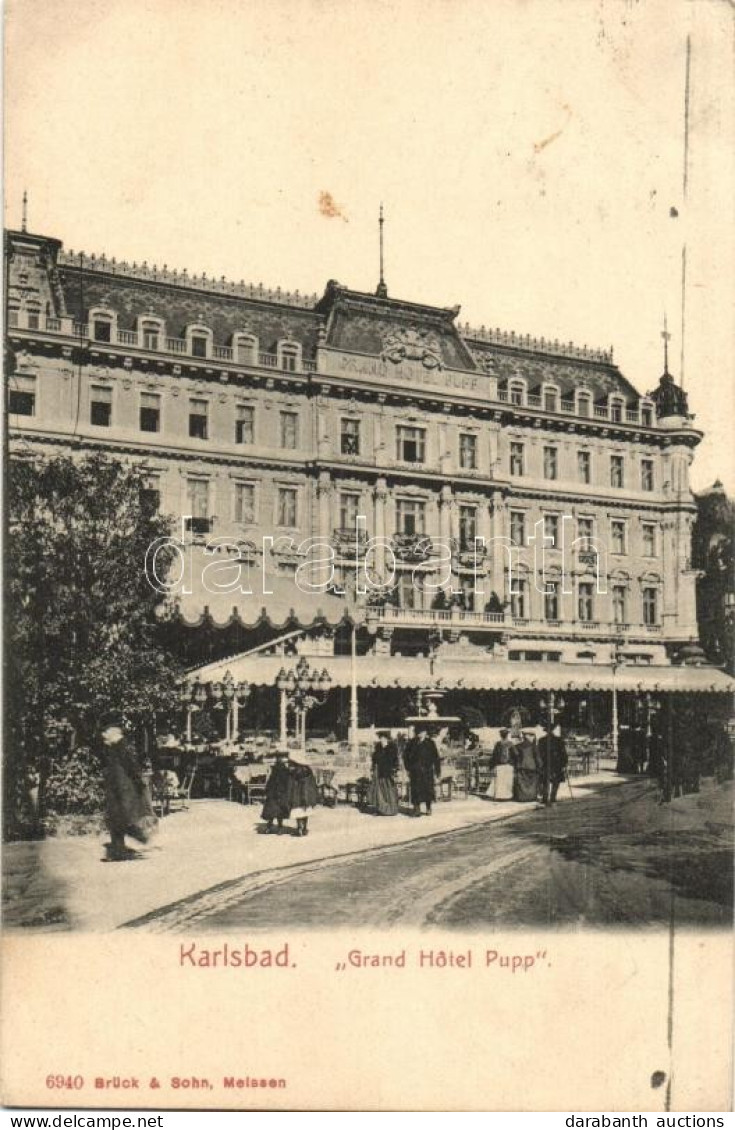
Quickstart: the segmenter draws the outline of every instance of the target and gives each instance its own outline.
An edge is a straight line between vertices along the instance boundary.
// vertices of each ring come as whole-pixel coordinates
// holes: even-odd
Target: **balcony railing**
[[[280,365],[278,354],[259,352],[249,361],[243,360],[231,346],[213,345],[210,358],[200,358],[191,353],[187,339],[158,335],[141,341],[138,331],[115,328],[114,324],[109,324],[109,340],[95,338],[88,324],[76,321],[70,316],[37,316],[38,325],[29,325],[28,311],[15,309],[8,312],[8,326],[14,329],[29,329],[83,340],[103,346],[116,346],[131,347],[178,357],[191,356],[198,361],[215,361],[233,364],[250,364],[264,369],[312,373],[317,372],[317,361],[312,359],[302,359],[295,370]],[[570,416],[652,427],[656,426],[655,418],[642,418],[641,407],[629,408],[616,407],[614,413],[609,405],[578,405],[574,398],[559,399],[548,411]],[[495,401],[515,407],[545,410],[544,396],[537,394],[520,395],[517,391],[498,389],[495,393]]]

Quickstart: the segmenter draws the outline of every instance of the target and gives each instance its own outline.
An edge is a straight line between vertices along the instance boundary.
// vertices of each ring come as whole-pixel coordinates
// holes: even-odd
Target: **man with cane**
[[[566,769],[568,760],[564,741],[561,736],[561,727],[557,724],[553,726],[548,722],[546,732],[539,742],[538,750],[539,756],[539,767],[542,803],[547,806],[556,802],[559,785],[566,778],[569,785]]]

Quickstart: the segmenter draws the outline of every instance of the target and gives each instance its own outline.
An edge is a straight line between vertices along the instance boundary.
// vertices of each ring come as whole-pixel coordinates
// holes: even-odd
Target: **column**
[[[317,505],[317,528],[316,535],[321,542],[332,545],[331,512],[331,505],[332,483],[329,472],[321,471],[316,485]],[[315,550],[315,559],[312,570],[312,579],[314,584],[323,584],[329,577],[330,565],[321,559],[326,555],[327,550]]]
[[[452,527],[453,493],[450,484],[445,484],[441,489],[439,500],[439,520],[440,530],[439,537],[442,548],[442,558],[446,557],[447,547],[452,551]],[[453,560],[449,583],[449,587],[453,590],[459,588]]]
[[[492,539],[489,578],[491,592],[495,592],[502,603],[509,599],[509,591],[505,573],[509,555],[503,545],[496,539],[505,538],[509,539],[509,532],[507,528],[507,503],[501,492],[498,490],[493,492],[492,500],[489,504],[491,535]]]
[[[373,569],[381,579],[385,578],[386,570],[386,557],[384,541],[386,536],[386,524],[385,511],[388,494],[387,483],[385,477],[379,477],[376,482],[374,490],[374,534],[376,541],[376,547],[373,564]]]

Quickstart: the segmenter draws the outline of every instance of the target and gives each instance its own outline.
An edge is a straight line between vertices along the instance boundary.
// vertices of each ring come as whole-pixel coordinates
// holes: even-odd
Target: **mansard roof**
[[[251,332],[258,338],[261,350],[272,350],[278,341],[289,339],[301,344],[304,357],[314,358],[320,320],[313,309],[293,307],[277,302],[201,290],[169,283],[84,270],[66,265],[58,268],[58,275],[66,313],[84,321],[90,309],[99,306],[112,308],[118,314],[118,324],[121,329],[133,329],[139,316],[152,314],[164,319],[167,334],[172,337],[182,337],[187,324],[200,323],[212,329],[216,344],[227,344],[233,333],[240,331]]]
[[[565,399],[586,387],[596,402],[604,402],[610,394],[620,394],[630,403],[640,395],[613,362],[612,354],[563,343],[458,325],[459,307],[435,307],[378,294],[355,291],[331,279],[321,298],[199,276],[99,257],[65,252],[58,240],[26,233],[7,232],[13,246],[36,244],[41,249],[39,293],[55,316],[70,315],[83,322],[93,307],[108,307],[116,312],[120,330],[134,330],[138,317],[152,314],[164,319],[167,336],[181,338],[187,325],[198,323],[210,327],[216,345],[229,345],[233,334],[240,331],[254,333],[263,352],[272,352],[279,341],[289,339],[301,344],[303,357],[312,361],[320,344],[336,349],[395,360],[418,359],[429,368],[469,370],[495,377],[503,390],[514,377],[524,378],[529,393],[539,393],[544,382],[556,384]],[[10,289],[12,297],[14,280],[11,272]]]

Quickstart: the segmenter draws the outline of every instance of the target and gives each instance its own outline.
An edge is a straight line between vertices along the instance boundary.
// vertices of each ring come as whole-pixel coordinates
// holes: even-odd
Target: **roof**
[[[639,692],[728,693],[735,691],[735,681],[716,667],[632,666],[619,668],[614,675],[610,667],[601,665],[467,660],[431,660],[421,657],[367,655],[356,658],[358,686],[379,688],[432,686],[438,689],[507,690],[610,691],[614,685],[618,691]],[[237,681],[245,680],[254,685],[274,685],[279,670],[294,660],[278,655],[244,654],[203,666],[189,674],[189,678],[209,682],[220,681],[228,669]],[[349,687],[351,683],[351,658],[347,656],[314,656],[314,663],[328,670],[334,687]]]
[[[73,315],[77,320],[85,320],[89,310],[96,306],[109,307],[117,313],[119,329],[134,330],[138,316],[152,314],[164,319],[166,334],[171,337],[183,337],[186,325],[200,323],[212,329],[214,344],[229,344],[233,333],[240,331],[254,334],[258,338],[260,350],[272,351],[278,341],[289,339],[301,344],[304,358],[311,359],[315,356],[320,319],[312,309],[292,307],[276,302],[187,288],[181,285],[85,269],[82,283],[80,267],[60,266],[58,272],[60,295],[65,309],[57,312]]]
[[[246,629],[265,625],[277,631],[295,627],[306,629],[319,625],[337,626],[344,619],[347,609],[344,599],[325,592],[314,593],[303,591],[291,576],[255,573],[244,580],[241,587],[250,588],[251,593],[204,591],[201,582],[201,574],[195,572],[191,583],[192,592],[178,595],[158,610],[160,617],[175,615],[188,627],[198,627],[209,619],[218,627],[225,627],[239,621]],[[226,581],[223,576],[219,582],[224,585]]]

